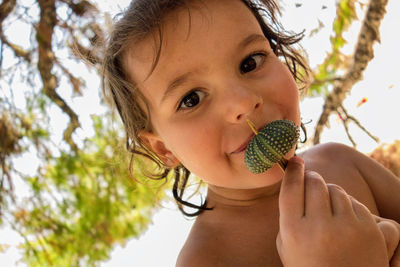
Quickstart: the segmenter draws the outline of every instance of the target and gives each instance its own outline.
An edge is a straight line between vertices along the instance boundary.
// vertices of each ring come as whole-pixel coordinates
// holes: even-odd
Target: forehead
[[[165,81],[182,71],[182,68],[201,67],[203,63],[206,63],[213,59],[210,55],[216,55],[215,51],[227,51],[236,47],[238,43],[251,34],[258,34],[263,35],[261,28],[257,20],[248,7],[240,0],[203,0],[201,1],[190,1],[187,7],[182,7],[168,14],[164,19],[161,28],[162,39],[160,39],[157,33],[148,35],[146,39],[136,43],[132,47],[125,58],[125,66],[130,77],[139,87],[144,87],[155,79],[159,79]],[[153,64],[156,60],[157,62],[153,70]]]

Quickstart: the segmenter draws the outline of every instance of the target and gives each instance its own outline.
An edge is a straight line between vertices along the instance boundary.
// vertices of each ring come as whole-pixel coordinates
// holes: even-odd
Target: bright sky
[[[381,27],[381,44],[377,44],[375,48],[375,57],[364,74],[365,79],[357,84],[345,101],[345,106],[349,112],[361,121],[364,126],[385,143],[391,143],[396,139],[400,139],[400,126],[397,122],[400,111],[400,77],[399,69],[396,64],[400,61],[400,53],[398,53],[398,37],[397,33],[400,26],[400,1],[389,1],[387,14]],[[167,208],[160,209],[153,218],[153,223],[139,239],[130,240],[125,247],[118,246],[113,250],[110,260],[102,264],[101,267],[123,267],[127,266],[152,267],[174,266],[176,258],[193,222],[184,218],[175,207],[173,203],[166,203]],[[311,65],[321,61],[327,51],[322,48],[329,46],[329,35],[331,31],[331,22],[334,16],[333,10],[335,1],[321,0],[316,6],[315,1],[285,0],[285,11],[283,19],[284,25],[296,31],[300,31],[304,28],[311,29],[318,27],[318,17],[326,26],[317,37],[303,43],[311,58]],[[23,266],[27,265],[15,263],[20,257],[17,250],[17,244],[22,240],[16,234],[8,230],[0,230],[1,242],[10,244],[10,248],[4,253],[0,253],[0,261],[2,267]],[[302,116],[304,121],[313,120],[307,127],[311,133],[322,109],[323,100],[319,98],[307,99],[301,103]],[[330,120],[330,129],[325,129],[321,142],[335,141],[351,145],[346,136],[339,118],[332,116]],[[377,144],[356,127],[349,126],[359,145],[358,149],[363,152],[371,152]],[[101,1],[105,9],[115,9],[119,3],[122,8],[126,6],[128,1],[116,1]],[[82,105],[79,99],[75,106],[95,107],[96,103]],[[367,98],[367,102],[358,108],[357,103],[363,98]],[[302,8],[294,8],[295,3],[302,3]],[[356,36],[349,34],[348,38],[355,38]],[[323,4],[329,8],[322,9]],[[350,52],[352,47],[348,46]]]

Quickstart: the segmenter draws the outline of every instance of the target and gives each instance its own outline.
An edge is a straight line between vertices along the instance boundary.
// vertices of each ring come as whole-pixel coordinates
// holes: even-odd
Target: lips
[[[252,133],[243,144],[240,145],[236,150],[232,152],[232,154],[236,153],[240,153],[244,151],[249,143],[250,141],[255,135],[256,134]]]
[[[243,152],[247,147],[252,138],[256,135],[252,132],[250,136],[246,139],[246,141],[239,146],[236,150],[232,152],[232,154],[239,153]],[[258,132],[262,130],[268,123],[265,124],[265,125],[257,129]]]

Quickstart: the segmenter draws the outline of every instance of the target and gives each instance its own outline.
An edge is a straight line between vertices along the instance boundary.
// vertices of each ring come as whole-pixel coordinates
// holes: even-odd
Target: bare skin
[[[262,194],[260,189],[257,199],[243,200],[227,199],[209,190],[208,199],[214,210],[206,212],[197,219],[178,260],[177,266],[283,266],[277,247],[281,250],[281,257],[287,259],[284,266],[389,266],[389,260],[385,257],[391,258],[390,267],[399,267],[400,252],[398,247],[400,227],[392,228],[394,224],[386,225],[381,225],[381,228],[389,227],[386,236],[379,231],[373,216],[369,215],[369,211],[376,215],[381,215],[375,200],[382,201],[388,197],[378,194],[376,189],[369,186],[365,177],[360,174],[357,164],[365,164],[365,160],[370,161],[357,152],[349,153],[352,149],[336,144],[327,144],[318,146],[301,154],[305,162],[306,173],[310,174],[310,170],[314,171],[311,176],[320,173],[324,175],[316,179],[329,183],[326,192],[340,196],[343,189],[362,203],[358,208],[366,219],[361,222],[357,220],[358,225],[353,228],[346,228],[350,221],[354,222],[355,216],[342,217],[334,223],[340,228],[332,229],[320,222],[326,222],[320,218],[315,221],[305,223],[305,229],[300,228],[299,223],[289,224],[294,221],[290,216],[296,213],[296,205],[289,206],[284,209],[279,204],[280,183],[267,189]],[[280,235],[293,231],[290,236],[297,232],[295,248],[286,249],[286,254],[282,252],[282,239],[277,243],[277,236],[280,228],[279,215],[280,207],[282,213],[290,217],[288,226],[281,226]],[[373,162],[375,168],[369,177],[384,177],[391,182],[393,187],[399,189],[399,184],[396,177],[380,166]],[[353,235],[347,234],[333,240],[329,236],[347,230],[354,231]],[[399,210],[394,210],[386,214],[387,217],[398,221]],[[310,207],[322,201],[311,201],[318,199],[318,193],[311,196]],[[324,188],[325,183],[309,183],[308,188],[317,184],[317,188]],[[339,250],[350,251],[349,256],[338,259],[337,255],[346,255]],[[333,152],[337,156],[335,164],[330,163],[330,156]],[[301,259],[309,259],[315,262],[305,262],[301,265]],[[383,246],[386,238],[390,243],[388,247]],[[360,244],[368,244],[369,247],[360,247]],[[316,214],[323,214],[322,210],[317,210]],[[321,253],[320,248],[330,253]],[[400,199],[395,197],[394,201],[399,203]],[[318,265],[318,260],[322,261],[324,265]],[[315,255],[320,255],[322,258],[316,259]],[[340,190],[332,184],[341,186]],[[298,200],[293,203],[303,204]],[[321,232],[326,238],[321,239]],[[330,256],[333,262],[329,265]],[[294,259],[295,264],[290,261]]]

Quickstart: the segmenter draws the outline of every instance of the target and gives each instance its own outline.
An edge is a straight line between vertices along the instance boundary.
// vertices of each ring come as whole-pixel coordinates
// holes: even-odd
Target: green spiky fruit
[[[297,142],[299,135],[299,128],[295,123],[289,120],[277,120],[268,124],[258,132],[255,130],[250,121],[248,121],[250,126],[256,134],[251,140],[246,148],[244,160],[247,168],[253,173],[263,173],[272,167],[275,163],[279,163],[283,170],[286,167],[287,161],[283,156],[289,152]]]

